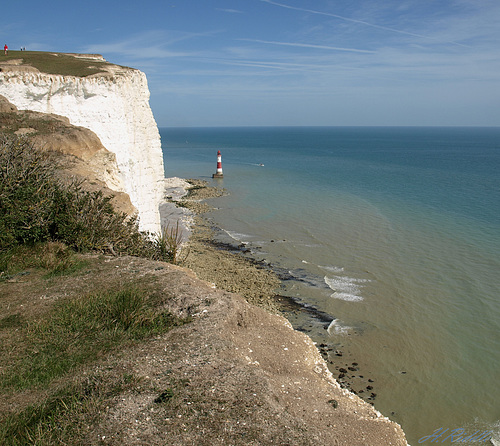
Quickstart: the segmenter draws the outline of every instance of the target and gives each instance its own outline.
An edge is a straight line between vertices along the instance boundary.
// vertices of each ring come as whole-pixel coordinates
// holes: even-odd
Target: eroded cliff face
[[[164,176],[163,159],[159,132],[149,105],[149,91],[145,74],[137,70],[108,64],[105,72],[85,77],[59,75],[42,73],[35,69],[25,70],[23,66],[10,63],[8,69],[0,69],[0,93],[19,109],[61,115],[67,117],[72,125],[88,128],[94,132],[107,150],[115,154],[122,182],[116,182],[113,186],[118,192],[126,192],[139,213],[139,223],[141,230],[156,232],[160,230],[159,206],[163,199],[163,184]]]
[[[59,165],[58,173],[63,181],[81,181],[83,188],[89,191],[100,191],[106,196],[113,196],[112,203],[116,211],[130,215],[137,215],[137,209],[133,206],[127,193],[123,184],[121,175],[116,162],[116,155],[105,148],[95,133],[86,128],[71,125],[68,118],[53,114],[19,110],[3,96],[0,95],[0,136],[12,134],[20,136],[28,136],[31,142],[40,149],[58,153],[58,156],[54,159]]]

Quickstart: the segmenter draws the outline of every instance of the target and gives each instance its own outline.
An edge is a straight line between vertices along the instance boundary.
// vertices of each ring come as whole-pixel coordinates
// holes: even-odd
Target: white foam
[[[331,297],[333,297],[337,299],[352,302],[358,302],[363,301],[363,297],[355,295],[348,293],[342,293],[336,292],[331,294]]]
[[[329,325],[327,329],[328,334],[330,335],[334,334],[335,335],[347,335],[351,327],[342,325],[340,324],[338,319],[334,319]]]
[[[345,270],[344,269],[343,267],[331,266],[323,266],[319,265],[320,268],[326,271],[327,271],[331,272],[335,274],[341,273]]]
[[[243,241],[248,240],[252,237],[249,235],[245,234],[227,230],[223,229],[224,232],[230,237],[235,240],[241,242],[245,242]]]
[[[339,299],[346,301],[355,302],[363,301],[363,297],[361,295],[362,284],[369,281],[365,279],[358,279],[352,278],[345,276],[341,276],[329,277],[325,276],[324,279],[325,283],[335,292],[331,294],[331,297]]]

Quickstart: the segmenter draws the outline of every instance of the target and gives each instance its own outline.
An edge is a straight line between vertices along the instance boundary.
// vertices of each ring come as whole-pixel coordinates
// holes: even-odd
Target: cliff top
[[[86,77],[101,74],[114,74],[123,70],[132,70],[129,68],[123,67],[107,62],[101,55],[93,54],[58,53],[50,52],[25,51],[9,51],[9,55],[2,55],[0,58],[0,72],[20,71],[23,72],[41,72],[49,74],[67,76]]]
[[[75,268],[48,278],[45,269],[24,269],[0,282],[0,327],[2,331],[2,349],[10,354],[1,354],[0,419],[10,414],[9,422],[0,423],[0,441],[4,444],[16,444],[24,438],[26,443],[51,444],[56,441],[71,445],[130,445],[139,444],[158,445],[268,444],[372,446],[406,445],[401,429],[375,413],[371,406],[332,383],[317,350],[304,334],[293,330],[285,319],[245,302],[240,296],[213,288],[189,271],[170,264],[132,257],[87,256],[75,258]],[[118,305],[120,296],[134,296],[130,301],[131,323],[123,329],[112,320],[108,328],[100,318],[107,313],[114,319],[114,310],[101,310],[99,305]],[[144,338],[133,336],[134,327],[149,327],[152,315],[170,315],[161,326],[173,324],[171,328]],[[129,307],[123,302],[123,311],[117,320],[128,324]],[[50,351],[60,352],[56,362],[46,361]],[[27,330],[36,325],[34,335],[30,339]],[[64,374],[64,366],[61,361],[67,361],[69,371]],[[27,427],[29,438],[21,427]],[[134,309],[139,298],[140,307]]]

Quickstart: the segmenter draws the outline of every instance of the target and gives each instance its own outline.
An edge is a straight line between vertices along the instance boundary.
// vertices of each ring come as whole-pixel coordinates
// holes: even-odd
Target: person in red
[[[4,49],[4,54],[7,55],[8,55],[8,48],[7,44],[5,44]]]

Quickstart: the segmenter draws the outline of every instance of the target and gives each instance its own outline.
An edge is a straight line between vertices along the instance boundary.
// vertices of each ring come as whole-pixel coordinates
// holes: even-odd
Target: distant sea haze
[[[360,375],[371,376],[375,408],[402,425],[411,445],[439,429],[492,430],[494,439],[500,428],[500,192],[500,128],[324,128],[265,128],[161,128],[166,176],[204,178],[228,190],[229,195],[213,201],[219,210],[208,215],[230,241],[246,244],[255,258],[262,259],[289,275],[281,292],[330,316],[330,323],[294,321],[318,343],[323,343],[357,360]],[[222,155],[223,180],[212,180],[219,149]]]

